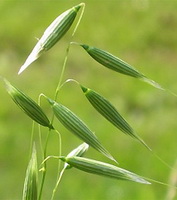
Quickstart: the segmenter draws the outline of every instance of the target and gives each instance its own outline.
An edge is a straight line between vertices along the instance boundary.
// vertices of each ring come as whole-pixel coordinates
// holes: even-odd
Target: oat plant
[[[58,159],[58,170],[56,184],[51,193],[51,199],[54,199],[59,184],[62,184],[61,178],[64,177],[64,172],[67,170],[71,170],[74,168],[85,172],[102,176],[106,178],[113,178],[119,180],[130,181],[142,184],[151,184],[149,180],[140,175],[134,173],[126,169],[118,167],[118,162],[109,151],[110,147],[102,143],[97,134],[93,132],[85,122],[71,110],[60,102],[58,96],[60,89],[69,82],[76,83],[80,88],[78,91],[84,96],[97,112],[101,114],[106,120],[118,129],[118,134],[114,137],[118,137],[121,132],[140,142],[149,152],[153,151],[150,148],[127,121],[118,110],[108,99],[98,92],[88,87],[76,80],[69,78],[63,81],[63,77],[67,64],[67,60],[69,55],[70,45],[76,45],[82,48],[80,50],[85,50],[88,55],[88,59],[93,58],[95,61],[95,66],[100,65],[121,74],[141,80],[160,90],[165,90],[162,86],[149,78],[132,66],[126,62],[108,52],[97,47],[90,46],[87,44],[77,43],[73,41],[73,36],[74,36],[83,16],[85,7],[85,3],[81,3],[78,5],[74,6],[61,14],[50,24],[29,55],[17,74],[21,74],[30,65],[44,54],[60,41],[60,40],[70,28],[75,20],[76,22],[73,32],[67,46],[61,73],[53,97],[49,97],[41,92],[39,102],[36,102],[24,92],[5,79],[3,79],[8,93],[17,106],[35,123],[48,129],[48,134],[44,145],[40,139],[41,137],[41,129],[39,129],[39,138],[40,148],[36,148],[34,144],[36,142],[32,137],[31,147],[32,155],[27,169],[24,186],[22,200],[39,200],[43,198],[43,189],[45,182],[46,173],[50,170],[47,166],[47,162],[50,162],[50,159]],[[82,144],[77,147],[67,155],[62,155],[62,142],[61,137],[62,133],[54,127],[54,118],[71,133],[71,137],[78,137]],[[48,141],[52,133],[58,134],[60,147],[58,155],[48,155],[47,151]],[[91,147],[110,160],[110,162],[104,162],[90,158],[86,158],[85,154]],[[47,102],[52,114],[52,118],[50,120],[40,105],[41,98]],[[41,149],[43,156],[37,159],[37,149]],[[137,85],[142,83],[137,81]],[[75,94],[74,94],[73,98],[77,98]],[[42,174],[39,179],[39,174]]]

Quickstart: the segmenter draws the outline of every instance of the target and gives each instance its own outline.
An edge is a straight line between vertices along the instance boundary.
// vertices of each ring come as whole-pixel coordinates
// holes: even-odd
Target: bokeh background
[[[139,143],[133,139],[123,134],[104,119],[89,105],[78,86],[74,83],[68,83],[60,91],[58,100],[67,106],[83,119],[98,136],[104,145],[119,162],[120,166],[143,176],[167,183],[172,172],[175,174],[175,163],[177,156],[176,142],[177,138],[177,98],[168,93],[154,88],[138,80],[108,70],[92,60],[81,47],[72,45],[71,47],[64,79],[73,78],[84,85],[97,91],[111,101],[137,132],[152,149],[158,155],[170,165],[174,170],[167,167]],[[177,0],[85,0],[86,6],[83,18],[73,41],[84,43],[104,49],[116,55],[134,66],[149,77],[169,89],[177,93]],[[21,1],[0,0],[0,36],[1,40],[0,49],[0,74],[37,101],[39,94],[44,93],[50,97],[54,96],[55,89],[60,75],[66,49],[74,26],[57,45],[39,59],[20,75],[18,77],[17,72],[36,43],[36,38],[40,38],[45,29],[59,14],[80,2],[79,0]],[[0,199],[5,200],[21,199],[26,168],[29,160],[29,153],[32,124],[31,120],[23,114],[12,101],[5,90],[3,82],[1,80],[0,88]],[[63,177],[56,195],[55,199],[72,200],[112,200],[173,199],[167,198],[169,192],[172,188],[154,183],[150,185],[143,185],[131,182],[124,182],[89,174],[73,169],[67,171]],[[43,199],[50,199],[52,190],[55,184],[57,171],[57,160],[49,160],[48,165],[48,172],[44,188]],[[71,134],[55,120],[55,126],[61,131],[63,154],[65,155],[82,142]],[[48,155],[58,155],[58,137],[54,132],[50,137],[48,149]],[[111,162],[91,148],[86,156],[107,162]],[[39,166],[41,162],[41,157],[37,126],[34,132],[37,149],[39,153],[38,158]],[[46,101],[42,98],[42,105],[49,117],[52,115],[50,108]],[[46,129],[42,129],[43,141],[47,133]]]

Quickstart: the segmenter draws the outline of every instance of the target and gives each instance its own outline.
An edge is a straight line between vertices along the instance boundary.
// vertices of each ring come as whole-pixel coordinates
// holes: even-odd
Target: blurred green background
[[[177,85],[176,81],[177,71],[177,1],[172,0],[85,0],[86,6],[84,15],[78,30],[73,40],[95,46],[106,50],[116,55],[134,66],[149,77],[169,89],[177,93]],[[137,132],[153,150],[157,154],[171,166],[173,166],[177,157],[176,143],[177,139],[177,124],[176,119],[177,109],[177,99],[169,93],[158,90],[138,80],[110,71],[95,62],[78,46],[71,46],[70,53],[64,78],[74,78],[84,85],[97,91],[111,101]],[[0,36],[1,40],[0,51],[0,74],[37,101],[39,93],[44,93],[50,97],[54,96],[55,89],[60,75],[66,49],[74,26],[57,45],[29,67],[18,77],[17,72],[36,43],[36,38],[40,38],[45,29],[59,14],[80,2],[79,0],[21,1],[0,0],[0,17],[1,21]],[[172,170],[168,168],[138,142],[123,134],[104,119],[91,107],[76,84],[68,83],[60,91],[58,100],[67,106],[83,119],[98,136],[104,145],[119,162],[120,166],[143,176],[167,183]],[[32,123],[17,107],[12,101],[5,90],[3,83],[1,82],[0,89],[0,199],[5,200],[21,199],[26,168],[29,160],[29,153]],[[63,177],[56,195],[55,199],[78,200],[119,200],[166,199],[168,193],[171,188],[154,183],[150,185],[143,185],[131,182],[123,182],[89,174],[73,169],[67,171]],[[43,199],[49,199],[56,180],[57,160],[49,160],[48,165],[48,173],[44,188]],[[55,121],[55,125],[62,133],[63,155],[65,155],[82,142]],[[50,138],[48,149],[48,155],[57,155],[58,149],[58,136],[54,133]],[[92,158],[108,162],[108,160],[91,148],[86,156]],[[41,160],[37,126],[34,131],[39,157],[38,161],[40,166]],[[42,105],[50,117],[52,112],[46,101],[42,98]],[[43,140],[47,133],[46,129],[42,129]]]

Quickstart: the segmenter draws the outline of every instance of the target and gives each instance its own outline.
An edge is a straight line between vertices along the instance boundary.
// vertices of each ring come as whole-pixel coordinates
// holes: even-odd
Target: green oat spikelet
[[[85,143],[83,143],[69,153],[66,157],[79,156],[83,156],[85,154],[89,147],[89,145]],[[52,197],[51,199],[53,199],[53,197],[54,197],[58,186],[64,173],[66,169],[71,169],[72,167],[72,166],[65,162],[64,165],[63,169],[61,171],[57,181],[55,187],[53,191]],[[60,155],[58,158],[60,159]]]
[[[41,54],[53,47],[65,34],[69,29],[73,23],[75,18],[77,15],[77,13],[83,4],[82,3],[80,4],[75,6],[68,10],[64,12],[55,19],[49,26],[45,31],[43,35],[39,40],[26,60],[23,66],[22,65],[18,73],[19,74],[23,71],[33,62],[41,56]]]
[[[95,174],[108,177],[113,178],[120,180],[132,181],[137,182],[143,184],[151,184],[151,183],[145,180],[145,179],[138,175],[129,171],[118,167],[110,164],[95,160],[81,157],[73,156],[75,157],[62,157],[60,158],[61,160],[78,169],[92,174]]]
[[[83,143],[69,153],[66,157],[71,157],[75,156],[82,157],[87,151],[89,147],[90,146],[86,143]],[[65,163],[64,168],[69,169],[72,167],[73,166],[71,166],[67,163]]]
[[[6,87],[7,91],[13,100],[17,105],[19,107],[33,120],[39,124],[43,126],[47,127],[51,129],[54,129],[49,120],[45,114],[40,106],[33,100],[17,88],[11,85],[8,81],[4,79],[4,80]]]
[[[127,75],[132,77],[137,78],[155,87],[156,88],[163,90],[166,90],[154,81],[148,78],[143,74],[139,72],[139,71],[129,64],[117,57],[113,55],[108,52],[95,47],[92,47],[85,44],[80,44],[80,46],[82,46],[91,57],[104,66],[112,70],[122,74]]]
[[[33,149],[31,158],[26,172],[25,183],[24,181],[23,195],[22,200],[37,200],[38,194],[38,172],[37,161],[37,157],[35,145],[33,145]]]
[[[124,133],[129,135],[134,138],[135,138],[144,145],[147,149],[151,150],[145,143],[135,132],[133,129],[128,123],[119,113],[115,107],[105,98],[96,92],[92,90],[81,85],[81,88],[84,93],[86,97],[94,108],[103,116],[116,127]]]
[[[98,151],[110,159],[115,161],[116,162],[117,162],[111,155],[102,145],[99,141],[95,134],[89,129],[85,123],[70,110],[66,107],[61,104],[54,101],[48,98],[48,100],[52,107],[54,114],[63,125],[71,132]]]

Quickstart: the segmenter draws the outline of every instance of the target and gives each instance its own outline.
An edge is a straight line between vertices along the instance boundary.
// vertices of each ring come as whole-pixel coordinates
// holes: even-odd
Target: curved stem
[[[58,97],[58,94],[60,89],[64,84],[64,83],[62,84],[64,74],[66,67],[66,66],[68,59],[69,52],[70,50],[71,42],[69,42],[68,46],[67,47],[65,56],[62,69],[61,74],[59,79],[58,84],[55,91],[54,100],[56,101]],[[52,199],[53,199],[57,189],[59,183],[61,179],[61,177],[64,171],[64,169],[60,172],[61,161],[59,159],[58,168],[58,175],[60,176],[57,176],[58,181],[57,182],[54,189],[53,188]],[[76,25],[71,36],[71,37],[70,41],[73,41],[72,40],[80,23],[84,12],[85,6],[85,4],[83,3],[81,3],[82,7],[82,10],[80,16]],[[57,131],[59,138],[59,156],[61,156],[62,147],[61,134],[58,132]],[[53,124],[54,118],[54,113],[53,113],[51,121],[51,124]],[[45,173],[44,175],[44,180],[45,178]]]
[[[58,164],[58,173],[56,181],[56,184],[53,190],[51,200],[53,200],[54,197],[57,189],[58,187],[58,185],[60,181],[57,181],[61,179],[60,176],[61,178],[61,171],[60,173],[61,163],[59,159]],[[59,133],[56,129],[55,131],[57,132],[59,139],[59,153],[58,158],[60,158],[62,153],[62,141],[60,131]]]
[[[60,157],[62,153],[62,143],[61,134],[56,130],[54,130],[58,133],[59,141],[59,149],[58,156]],[[59,159],[58,168],[58,173],[57,180],[58,178],[61,166],[61,163]]]
[[[58,96],[59,91],[63,78],[67,62],[70,48],[72,42],[70,42],[69,42],[68,46],[66,50],[66,53],[62,69],[59,81],[56,89],[55,94],[54,100],[56,101],[56,100]],[[82,10],[79,18],[77,23],[71,36],[71,37],[70,41],[73,41],[72,40],[77,30],[83,16],[85,8],[85,3],[81,3],[82,5]]]
[[[73,37],[75,34],[77,30],[83,16],[85,9],[85,3],[81,3],[80,5],[82,6],[82,10],[80,16],[76,25],[73,32],[71,37]]]
[[[58,96],[59,90],[62,83],[63,78],[66,67],[66,65],[68,58],[70,47],[70,42],[66,50],[66,53],[63,65],[61,73],[57,87],[55,93],[55,94],[54,98],[55,102]]]
[[[41,130],[41,126],[39,125],[38,127],[39,131],[38,129],[39,135],[39,143],[41,151],[43,158],[44,160],[44,150],[42,144],[42,137]],[[38,98],[38,105],[40,105],[41,99],[41,98],[43,95],[44,94],[40,94]]]
[[[55,188],[54,187],[52,195],[51,200],[53,200],[57,189],[60,182],[63,174],[65,170],[65,166],[60,173],[58,177],[58,179],[56,183]]]

